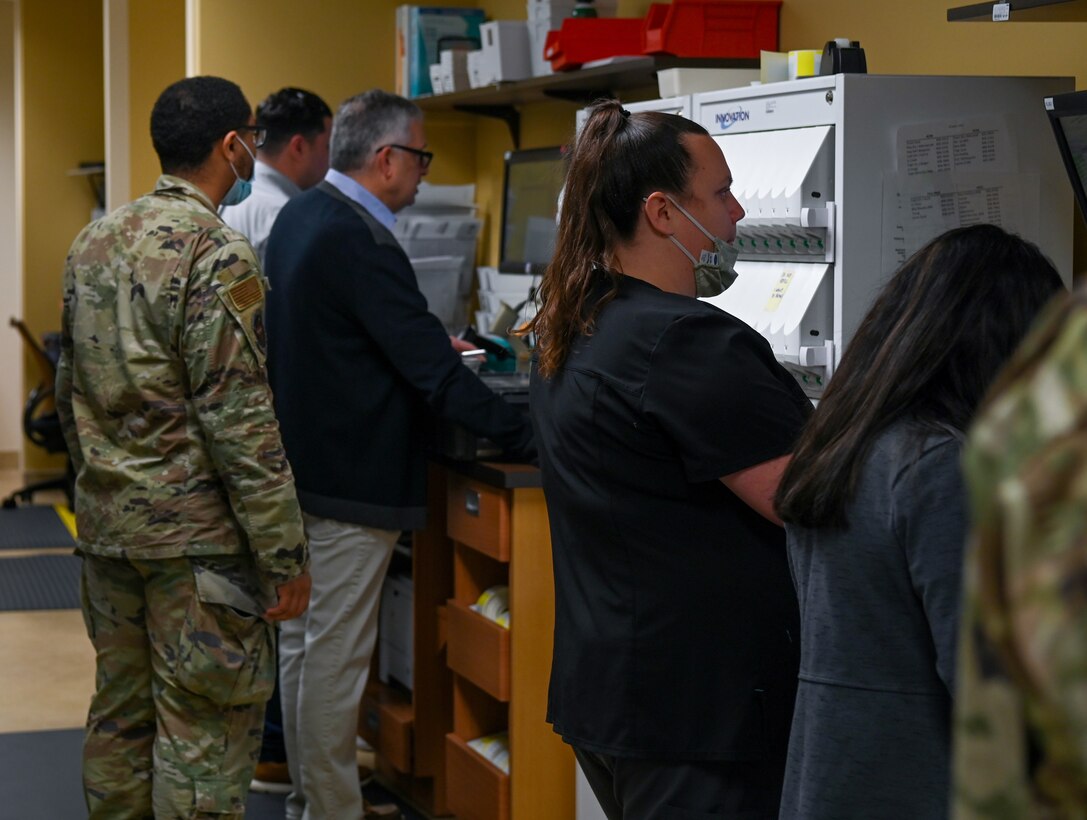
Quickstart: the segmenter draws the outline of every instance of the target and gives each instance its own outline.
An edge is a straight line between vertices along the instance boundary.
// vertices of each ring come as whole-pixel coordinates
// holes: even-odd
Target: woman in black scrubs
[[[609,818],[727,817],[776,818],[795,688],[799,646],[797,606],[772,498],[810,404],[791,376],[777,363],[767,342],[746,324],[695,296],[716,296],[734,279],[732,240],[744,211],[730,191],[732,175],[719,146],[699,125],[680,117],[656,113],[628,114],[616,101],[595,105],[571,153],[554,259],[539,290],[539,311],[531,326],[538,342],[530,398],[551,525],[556,592],[556,625],[548,720],[574,751]]]

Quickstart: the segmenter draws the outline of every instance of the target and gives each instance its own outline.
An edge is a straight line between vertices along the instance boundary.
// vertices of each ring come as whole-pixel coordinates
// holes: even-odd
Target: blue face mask
[[[234,173],[236,178],[234,183],[221,202],[221,206],[231,206],[239,204],[249,197],[252,191],[252,180],[243,180],[238,173],[233,163],[229,163],[231,168]],[[239,138],[240,143],[244,149],[251,157],[254,163],[253,167],[255,173],[255,157],[243,140]]]
[[[693,263],[697,297],[715,297],[731,286],[737,277],[734,265],[738,257],[738,250],[720,238],[710,233],[685,209],[669,196],[668,200],[705,235],[714,243],[714,251],[702,250],[699,261],[673,236],[669,237]]]

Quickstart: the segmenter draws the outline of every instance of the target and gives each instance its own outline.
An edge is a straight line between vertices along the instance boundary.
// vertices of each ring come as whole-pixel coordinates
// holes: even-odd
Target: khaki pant
[[[82,585],[84,621],[97,655],[96,690],[89,711],[83,755],[84,787],[90,818],[204,818],[243,817],[247,790],[259,752],[264,706],[274,686],[274,628],[258,615],[263,611],[251,558],[247,555],[140,560],[113,559],[84,554]]]
[[[284,813],[287,820],[360,820],[364,812],[356,762],[356,743],[359,703],[366,682],[377,637],[378,614],[382,585],[400,531],[381,530],[303,514],[310,549],[312,588],[309,609],[300,617],[283,623],[280,638],[280,679],[286,750],[294,790],[288,797]]]

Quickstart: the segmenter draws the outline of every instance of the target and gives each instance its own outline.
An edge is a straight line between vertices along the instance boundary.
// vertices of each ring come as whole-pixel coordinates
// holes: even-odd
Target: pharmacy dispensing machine
[[[730,289],[710,301],[747,322],[768,339],[778,359],[793,373],[811,398],[818,398],[879,287],[913,252],[943,231],[980,222],[993,222],[1037,243],[1070,283],[1074,210],[1065,172],[1042,104],[1045,97],[1073,90],[1071,78],[918,77],[841,74],[692,95],[691,116],[711,133],[721,146],[735,178],[734,191],[747,213],[738,227],[739,277]]]

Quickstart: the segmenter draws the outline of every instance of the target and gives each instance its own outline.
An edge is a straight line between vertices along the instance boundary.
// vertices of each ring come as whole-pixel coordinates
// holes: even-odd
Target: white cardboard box
[[[481,69],[483,65],[482,60],[483,54],[482,50],[476,50],[468,53],[467,58],[467,65],[470,88],[479,88],[490,84],[489,79],[482,74]]]
[[[546,20],[530,20],[527,24],[532,76],[546,76],[554,73],[550,61],[544,57],[544,51],[547,35],[552,27]]]
[[[676,97],[695,93],[747,86],[752,82],[760,79],[760,69],[675,68],[661,70],[657,72],[659,93],[662,98]]]
[[[443,83],[442,76],[442,67],[440,63],[434,63],[429,66],[429,73],[433,94],[439,94],[446,93]]]
[[[476,269],[480,288],[497,293],[520,294],[526,294],[531,288],[539,286],[543,276],[520,273],[503,273],[493,267],[481,266]]]
[[[567,2],[528,2],[527,18],[528,22],[544,22],[551,28],[560,28],[563,19],[572,16],[575,0]]]
[[[522,80],[532,76],[532,67],[529,52],[528,28],[525,21],[503,20],[486,22],[480,27],[481,47],[482,55],[479,59],[478,72],[481,78],[493,78],[484,83]]]
[[[384,581],[379,612],[379,627],[380,635],[378,665],[379,679],[386,684],[394,678],[409,689],[413,688],[413,613],[412,608],[413,588],[411,576],[390,574]]]
[[[468,50],[444,50],[440,52],[439,72],[441,81],[442,93],[449,93],[467,90],[470,86],[467,62]]]
[[[560,27],[563,18],[572,16],[577,0],[527,0],[526,7],[526,17],[529,21],[536,20],[546,20],[556,28]],[[618,0],[595,0],[594,5],[598,17],[615,17],[618,9]]]

